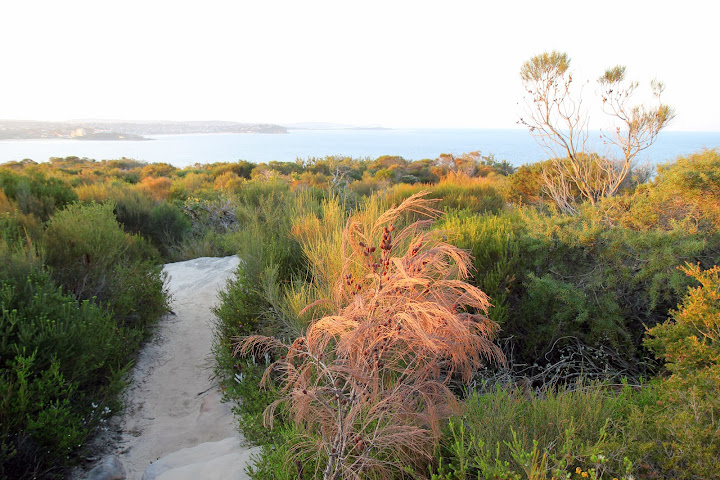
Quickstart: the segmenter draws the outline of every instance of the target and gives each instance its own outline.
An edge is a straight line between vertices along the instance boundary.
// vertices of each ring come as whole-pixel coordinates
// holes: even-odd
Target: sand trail
[[[221,403],[221,392],[212,377],[214,360],[211,353],[213,337],[213,319],[212,308],[218,300],[216,296],[239,263],[238,257],[221,258],[202,258],[165,265],[165,270],[168,274],[172,313],[161,320],[154,337],[141,351],[132,374],[132,383],[126,394],[126,409],[120,423],[122,434],[118,449],[118,457],[124,467],[127,479],[134,480],[157,478],[164,480],[196,477],[202,471],[202,478],[246,478],[242,472],[242,463],[247,461],[248,451],[238,433],[229,405]],[[217,467],[218,459],[211,456],[224,456],[239,454],[226,461],[224,467]],[[154,468],[147,468],[155,461]]]

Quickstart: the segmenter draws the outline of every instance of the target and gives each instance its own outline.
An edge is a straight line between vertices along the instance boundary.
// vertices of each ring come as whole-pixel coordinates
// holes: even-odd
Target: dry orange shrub
[[[137,188],[140,192],[157,201],[167,200],[170,196],[171,188],[173,184],[172,180],[166,177],[144,177],[137,186]]]
[[[323,300],[332,304],[333,314],[314,320],[303,335],[288,346],[273,338],[254,336],[238,339],[237,353],[246,354],[282,349],[286,352],[266,370],[263,381],[279,374],[283,396],[266,409],[265,420],[271,426],[275,408],[285,404],[296,422],[304,424],[316,439],[300,444],[305,453],[316,452],[324,458],[323,479],[358,479],[371,473],[374,478],[388,478],[410,466],[422,477],[440,436],[441,421],[450,414],[457,402],[447,383],[455,374],[466,380],[486,362],[504,362],[503,353],[491,342],[499,327],[485,316],[490,302],[483,292],[467,283],[471,259],[466,252],[445,242],[441,233],[430,230],[433,220],[441,214],[421,192],[382,214],[369,228],[357,215],[348,221],[343,234],[344,268],[335,285],[332,298]],[[409,214],[417,220],[397,233],[393,226],[401,217]]]
[[[9,213],[14,212],[17,208],[16,202],[13,201],[7,197],[3,190],[0,190],[0,214]]]

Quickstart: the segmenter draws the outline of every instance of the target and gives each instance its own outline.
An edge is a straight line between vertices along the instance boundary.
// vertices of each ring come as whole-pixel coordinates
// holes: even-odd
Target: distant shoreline
[[[274,124],[226,122],[222,121],[192,121],[184,122],[162,121],[149,122],[104,120],[79,120],[58,122],[13,120],[0,120],[0,140],[18,141],[27,140],[55,140],[106,141],[144,141],[155,135],[165,135],[174,134],[178,135],[222,133],[233,134],[259,133],[266,134],[287,134],[287,128]]]

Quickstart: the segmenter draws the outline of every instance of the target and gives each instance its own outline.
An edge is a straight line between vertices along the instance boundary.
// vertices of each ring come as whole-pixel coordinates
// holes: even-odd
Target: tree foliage
[[[655,142],[658,134],[674,117],[674,110],[661,102],[663,83],[654,80],[650,83],[655,105],[633,105],[632,98],[640,84],[626,81],[625,66],[617,66],[607,69],[598,80],[603,112],[609,116],[613,126],[601,134],[604,144],[619,148],[620,155],[597,155],[590,147],[590,118],[584,103],[583,92],[585,85],[577,86],[570,69],[570,59],[566,53],[552,51],[535,56],[523,64],[520,74],[525,90],[526,115],[518,122],[527,126],[538,142],[555,159],[543,173],[544,188],[564,213],[578,213],[571,193],[573,189],[579,190],[582,199],[595,205],[601,198],[614,196],[630,173],[636,156]]]

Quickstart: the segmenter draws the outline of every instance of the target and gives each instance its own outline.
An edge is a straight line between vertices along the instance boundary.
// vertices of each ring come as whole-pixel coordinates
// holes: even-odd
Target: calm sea
[[[432,129],[389,129],[385,130],[292,130],[287,134],[225,134],[156,136],[150,141],[101,141],[45,140],[0,141],[0,163],[28,158],[41,162],[53,157],[77,156],[99,160],[125,157],[150,162],[167,162],[180,168],[197,163],[234,162],[241,159],[253,162],[286,161],[331,155],[343,155],[358,158],[375,158],[382,155],[398,155],[410,160],[436,158],[443,153],[459,154],[478,150],[485,154],[494,154],[497,159],[505,159],[516,166],[544,159],[546,155],[526,130]],[[641,162],[662,163],[704,148],[720,147],[720,132],[663,132],[653,146],[638,157]]]

